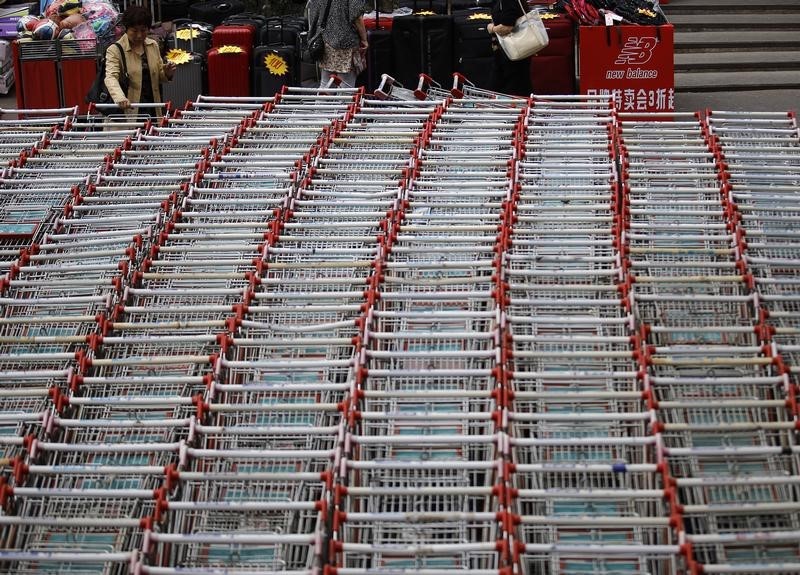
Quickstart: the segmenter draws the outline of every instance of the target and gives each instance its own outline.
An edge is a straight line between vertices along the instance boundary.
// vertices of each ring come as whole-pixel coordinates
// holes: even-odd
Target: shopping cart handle
[[[395,85],[399,87],[403,86],[392,77],[385,73],[381,75],[381,82],[374,92],[375,96],[380,99],[387,99],[390,95]]]
[[[440,84],[434,80],[426,74],[420,73],[417,87],[414,93],[415,97],[420,100],[425,100],[427,97],[427,93],[431,87],[441,88]]]

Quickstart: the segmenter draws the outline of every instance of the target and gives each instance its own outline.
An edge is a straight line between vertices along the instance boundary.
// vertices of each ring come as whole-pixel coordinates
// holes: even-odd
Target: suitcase
[[[294,18],[288,18],[277,17],[268,19],[265,39],[262,45],[276,46],[281,45],[300,46],[300,36],[305,30],[305,26],[301,24]]]
[[[420,72],[426,74],[441,85],[447,85],[452,78],[453,64],[453,16],[433,15],[411,15],[395,17],[391,34],[394,47],[394,78],[406,86],[416,86]]]
[[[253,92],[255,96],[273,96],[280,91],[284,85],[299,85],[299,69],[300,63],[297,56],[297,52],[295,46],[264,46],[255,48],[253,66]]]
[[[200,22],[205,22],[216,26],[221,24],[227,18],[235,14],[241,13],[245,11],[245,3],[241,0],[207,0],[205,1],[191,4],[189,8],[189,15],[192,20]]]
[[[575,29],[572,21],[565,16],[552,13],[545,13],[554,15],[541,18],[548,32],[549,45],[530,59],[531,82],[533,92],[537,94],[572,94],[576,92],[575,79]]]
[[[367,33],[369,46],[366,53],[367,67],[357,80],[357,85],[364,85],[368,93],[372,93],[380,85],[382,74],[394,75],[394,46],[390,30],[368,30]]]
[[[400,0],[400,6],[412,9],[415,13],[420,12],[432,12],[436,14],[444,15],[448,14],[448,0]],[[451,4],[450,8],[452,12],[468,9],[483,8],[490,10],[494,0],[451,0]]]
[[[454,48],[456,57],[459,62],[465,59],[486,58],[492,57],[491,38],[486,28],[492,21],[490,11],[480,10],[462,10],[453,14],[454,30]]]
[[[157,20],[163,22],[187,18],[189,13],[189,0],[161,0],[157,3],[158,7],[156,15]]]
[[[240,47],[223,47],[219,48],[213,48],[208,52],[207,59],[208,83],[208,93],[212,96],[231,96],[242,97],[250,95],[250,63],[251,57],[249,53]]]
[[[167,36],[164,49],[168,51],[173,48],[204,55],[211,49],[212,27],[201,23],[194,23],[188,20],[178,20],[174,22],[176,29]]]
[[[492,72],[494,65],[494,56],[489,57],[460,59],[457,67],[457,71],[478,88],[491,89],[492,83]]]
[[[268,19],[264,16],[258,14],[248,13],[241,13],[227,18],[222,25],[252,25],[254,28],[253,47],[264,45],[266,40]]]
[[[204,61],[203,56],[204,52],[199,51],[206,45],[198,45],[194,39],[190,38],[184,41],[178,39],[173,36],[173,48],[180,49],[181,42],[185,42],[188,49],[189,61],[177,65],[173,79],[162,84],[162,100],[172,102],[173,107],[179,109],[183,108],[187,101],[195,101],[199,95],[203,93]],[[193,30],[190,26],[187,30]]]
[[[254,46],[254,41],[256,29],[254,25],[241,23],[237,24],[225,24],[215,27],[212,34],[212,48],[218,48],[224,46],[238,46],[244,49],[247,53],[248,57],[252,54]]]

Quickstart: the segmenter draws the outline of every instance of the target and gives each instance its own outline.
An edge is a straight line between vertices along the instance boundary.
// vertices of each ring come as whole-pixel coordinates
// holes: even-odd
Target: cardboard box
[[[14,84],[15,77],[14,76],[14,70],[12,66],[4,73],[0,77],[0,94],[8,94]]]
[[[613,95],[619,111],[628,113],[643,112],[674,112],[674,30],[671,24],[659,26],[635,26],[629,25],[607,26],[580,26],[579,34],[580,93],[590,95]]]
[[[13,62],[13,54],[11,42],[7,40],[0,40],[0,63]]]

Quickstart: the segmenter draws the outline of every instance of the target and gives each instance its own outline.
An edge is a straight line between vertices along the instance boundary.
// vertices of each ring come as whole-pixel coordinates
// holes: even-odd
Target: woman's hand
[[[176,64],[172,62],[166,62],[164,66],[164,71],[166,76],[168,80],[172,80],[173,77],[176,69]]]
[[[361,39],[359,44],[359,48],[362,52],[366,52],[369,46],[367,38],[362,38],[364,39]]]
[[[491,30],[490,28],[489,32],[495,34],[499,36],[505,36],[509,34],[514,30],[513,26],[498,24],[494,25],[490,25]]]
[[[117,104],[118,107],[123,110],[127,109],[131,107],[131,105],[130,101],[126,98],[127,99],[120,100]]]

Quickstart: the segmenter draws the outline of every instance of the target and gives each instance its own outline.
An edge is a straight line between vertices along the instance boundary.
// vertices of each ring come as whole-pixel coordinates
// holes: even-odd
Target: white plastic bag
[[[515,61],[527,58],[537,53],[548,45],[549,39],[547,32],[538,11],[526,12],[524,6],[520,3],[524,14],[518,18],[511,33],[504,36],[497,36],[500,45],[509,59]]]

